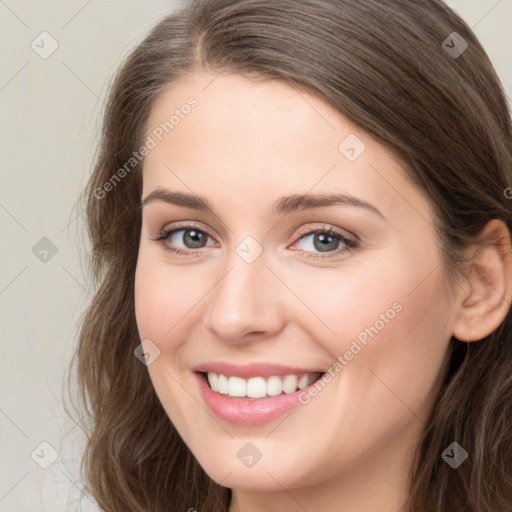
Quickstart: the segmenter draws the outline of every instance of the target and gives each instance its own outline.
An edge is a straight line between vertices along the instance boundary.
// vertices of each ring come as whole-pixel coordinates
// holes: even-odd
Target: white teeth
[[[283,389],[282,388],[282,382],[280,377],[276,376],[271,376],[268,380],[266,384],[266,393],[270,396],[276,396],[282,393]]]
[[[244,379],[237,377],[230,377],[228,383],[228,394],[233,397],[242,397],[246,396],[246,386],[247,388],[246,382]]]
[[[298,382],[297,377],[294,375],[287,375],[283,380],[282,384],[283,390],[285,393],[289,394],[294,392],[297,390],[297,386]]]
[[[218,377],[218,393],[223,394],[228,394],[229,390],[228,381],[227,377],[224,375],[219,374]]]
[[[208,376],[209,383],[212,390],[216,392],[220,391],[219,390],[218,385],[218,375],[214,373],[210,373]]]
[[[261,377],[250,378],[247,382],[246,396],[253,398],[261,398],[267,395],[267,388],[265,380]]]
[[[302,389],[308,386],[309,384],[309,379],[308,375],[302,375],[298,380],[298,388],[301,389]],[[212,388],[213,390],[213,387]]]
[[[267,396],[276,396],[283,393],[290,394],[306,387],[315,381],[322,374],[318,373],[311,373],[299,375],[271,376],[266,379],[263,377],[255,377],[248,379],[234,376],[228,377],[224,375],[209,372],[207,376],[211,389],[216,392],[233,397],[246,397],[255,399]]]

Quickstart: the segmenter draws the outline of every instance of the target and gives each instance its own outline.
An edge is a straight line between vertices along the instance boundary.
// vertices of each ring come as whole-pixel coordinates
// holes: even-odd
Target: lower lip
[[[198,380],[201,394],[207,406],[216,417],[223,421],[230,423],[247,426],[256,425],[267,423],[280,417],[287,412],[301,404],[298,398],[300,393],[307,392],[308,387],[290,394],[283,394],[273,397],[268,397],[255,400],[251,400],[240,398],[233,399],[227,395],[223,395],[213,391],[207,383],[203,375],[199,373],[195,373]]]

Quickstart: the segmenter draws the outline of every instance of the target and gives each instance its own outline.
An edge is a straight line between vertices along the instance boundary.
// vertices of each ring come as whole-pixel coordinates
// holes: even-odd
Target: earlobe
[[[482,247],[477,249],[473,260],[466,276],[468,287],[465,287],[464,293],[461,298],[461,304],[454,323],[453,336],[462,341],[479,341],[495,331],[504,320],[511,307],[512,295],[512,252],[510,232],[504,222],[494,218],[486,224],[479,237]]]

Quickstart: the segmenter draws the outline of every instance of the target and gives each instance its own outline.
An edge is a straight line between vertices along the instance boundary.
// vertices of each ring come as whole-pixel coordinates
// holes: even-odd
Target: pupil
[[[322,252],[328,252],[329,250],[336,249],[336,247],[338,240],[331,236],[326,234],[317,234],[314,239],[314,245],[316,249]],[[322,242],[317,244],[317,240],[319,240]]]
[[[187,246],[192,246],[189,248],[198,248],[204,246],[204,237],[202,233],[196,230],[186,230],[184,236],[184,241]]]

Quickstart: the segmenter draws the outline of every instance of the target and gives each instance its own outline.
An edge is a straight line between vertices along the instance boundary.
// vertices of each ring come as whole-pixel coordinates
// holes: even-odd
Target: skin
[[[397,157],[318,98],[280,82],[258,81],[236,75],[195,74],[165,91],[155,104],[147,126],[147,135],[193,95],[199,103],[144,159],[142,199],[158,187],[203,196],[212,204],[215,214],[153,200],[144,207],[135,288],[136,319],[141,339],[150,339],[161,351],[148,370],[157,395],[176,428],[211,479],[235,491],[229,512],[322,510],[326,512],[399,511],[403,502],[412,455],[434,402],[452,334],[467,332],[462,313],[463,302],[470,296],[471,286],[462,285],[454,298],[441,291],[445,283],[429,200],[407,180],[403,165]],[[191,368],[206,361],[224,361],[239,365],[260,362],[327,370],[365,328],[372,326],[396,302],[403,307],[308,405],[296,407],[289,415],[260,426],[239,426],[218,420],[205,407]],[[277,215],[272,212],[273,201],[286,194],[348,193],[372,204],[384,218],[369,210],[349,205],[335,205]],[[180,256],[165,250],[166,245],[187,249],[181,231],[164,241],[155,241],[161,229],[174,227],[179,221],[189,221],[207,235],[207,245]],[[357,248],[342,253],[343,242],[324,253],[313,247],[313,235],[298,230],[331,227],[360,242]],[[337,147],[350,134],[355,134],[367,148],[351,163]],[[251,235],[264,252],[250,264],[235,252],[239,243]],[[238,451],[250,441],[262,452],[261,460],[249,469],[237,457]]]

